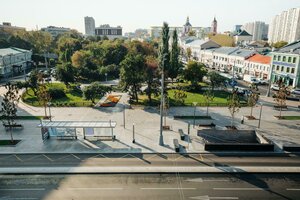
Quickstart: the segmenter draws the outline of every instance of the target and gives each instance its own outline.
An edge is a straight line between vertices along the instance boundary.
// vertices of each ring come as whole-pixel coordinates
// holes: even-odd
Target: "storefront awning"
[[[64,128],[115,128],[117,123],[114,121],[42,121],[42,123],[38,125],[39,127]]]

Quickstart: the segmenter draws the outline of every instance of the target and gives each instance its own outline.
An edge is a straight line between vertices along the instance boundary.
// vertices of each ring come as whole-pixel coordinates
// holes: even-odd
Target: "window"
[[[282,65],[281,67],[281,72],[285,71],[284,70],[284,67]]]
[[[274,55],[273,60],[275,60],[276,62],[277,57],[278,56]]]
[[[286,60],[286,57],[284,55],[283,57],[283,62],[287,61]]]
[[[288,66],[286,69],[287,74],[288,73],[290,72],[290,68]]]
[[[281,56],[278,56],[278,61],[281,61]]]
[[[288,61],[290,64],[291,60],[291,57],[288,57]]]
[[[295,72],[295,68],[291,68],[291,73],[294,74]]]
[[[278,67],[277,65],[276,70],[279,71],[279,66]]]
[[[293,63],[296,63],[296,57],[293,57]]]

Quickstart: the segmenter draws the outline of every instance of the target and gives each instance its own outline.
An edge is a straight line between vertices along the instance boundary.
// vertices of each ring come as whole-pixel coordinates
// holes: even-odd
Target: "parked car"
[[[298,95],[300,95],[300,89],[292,89],[291,92],[291,94]]]
[[[273,84],[272,86],[271,84],[271,89],[275,91],[279,91],[279,86],[277,84]]]
[[[260,83],[257,84],[262,85],[268,85],[269,84],[268,80],[263,79],[259,78],[256,80]]]

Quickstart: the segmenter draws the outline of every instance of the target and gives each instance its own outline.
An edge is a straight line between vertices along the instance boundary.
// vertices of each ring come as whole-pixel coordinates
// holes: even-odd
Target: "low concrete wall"
[[[300,145],[296,145],[290,144],[292,145],[283,145],[283,149],[284,151],[295,152],[300,152]]]
[[[274,151],[274,145],[272,144],[262,144],[242,143],[244,144],[238,143],[206,143],[205,146],[205,150],[208,151]]]

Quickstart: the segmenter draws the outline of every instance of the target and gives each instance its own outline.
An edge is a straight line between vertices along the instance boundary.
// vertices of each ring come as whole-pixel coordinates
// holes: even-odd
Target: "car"
[[[268,80],[263,79],[259,78],[257,80],[259,83],[259,85],[268,85],[269,84]]]
[[[272,86],[271,84],[271,89],[275,91],[279,91],[279,86],[277,84],[273,84]]]
[[[291,94],[298,95],[300,95],[300,89],[292,89],[291,92]]]

